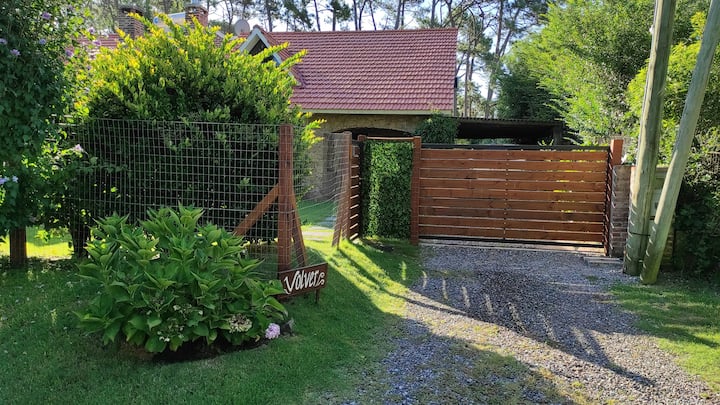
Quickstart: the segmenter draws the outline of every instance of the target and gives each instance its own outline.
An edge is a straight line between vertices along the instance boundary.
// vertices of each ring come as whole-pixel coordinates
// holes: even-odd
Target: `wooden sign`
[[[325,287],[327,276],[327,262],[322,264],[305,267],[279,272],[278,276],[281,282],[286,295],[291,296],[316,291]]]

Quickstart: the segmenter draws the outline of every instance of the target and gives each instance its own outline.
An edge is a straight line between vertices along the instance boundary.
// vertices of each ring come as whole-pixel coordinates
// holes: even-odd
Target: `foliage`
[[[529,75],[543,89],[551,95],[552,105],[570,128],[578,134],[584,143],[603,143],[613,136],[628,132],[637,133],[637,120],[627,115],[628,105],[625,93],[628,84],[646,63],[649,54],[651,39],[649,28],[652,24],[654,3],[650,0],[611,1],[572,0],[551,5],[546,16],[547,22],[542,30],[515,44],[513,52],[529,70]],[[674,41],[682,41],[690,35],[690,19],[694,12],[707,7],[707,0],[679,0],[677,8]]]
[[[505,59],[505,64],[507,71],[500,74],[498,80],[500,89],[496,106],[498,119],[524,119],[544,121],[553,121],[559,118],[558,112],[552,108],[553,102],[553,97],[547,90],[539,85],[538,80],[532,73],[524,60],[511,53]]]
[[[366,141],[364,145],[363,177],[362,190],[362,235],[372,235],[384,237],[406,238],[410,237],[410,191],[412,171],[412,162],[413,144],[409,142],[398,142]]]
[[[415,130],[415,135],[421,137],[423,143],[433,143],[454,144],[458,130],[459,122],[456,118],[439,114],[433,114],[431,117],[423,121]]]
[[[60,115],[66,110],[67,92],[72,77],[64,75],[65,64],[72,54],[74,40],[83,21],[83,11],[77,7],[81,2],[74,0],[5,0],[0,13],[0,104],[0,177],[15,180],[4,183],[0,188],[0,235],[11,229],[26,226],[38,210],[42,180],[37,176],[39,156],[46,138],[59,138],[61,134],[53,120],[54,116]]]
[[[99,221],[92,231],[94,238],[88,245],[89,261],[79,266],[82,275],[101,286],[100,293],[89,303],[88,308],[78,314],[81,326],[91,332],[100,332],[106,344],[121,336],[129,343],[143,347],[150,352],[161,352],[168,348],[174,352],[183,344],[202,339],[210,345],[220,337],[234,345],[263,337],[272,320],[280,320],[287,314],[284,308],[273,296],[283,292],[279,280],[261,281],[251,271],[259,262],[242,258],[242,240],[211,224],[198,225],[203,210],[181,207],[177,212],[168,208],[148,212],[149,220],[141,222],[141,227],[129,226],[126,217],[112,216]]]
[[[675,267],[689,275],[720,275],[720,130],[716,128],[706,133],[698,135],[693,148],[678,200],[675,221],[675,227],[678,232],[673,254]]]
[[[307,149],[316,140],[313,133],[316,123],[306,124],[309,116],[288,102],[295,82],[291,70],[304,54],[296,54],[277,65],[271,56],[283,47],[273,47],[255,55],[235,50],[243,40],[226,36],[220,41],[216,29],[194,24],[176,25],[165,16],[161,16],[169,29],[164,29],[138,17],[146,26],[146,35],[134,39],[124,36],[117,50],[101,49],[95,60],[89,61],[90,69],[78,64],[76,70],[88,92],[77,101],[78,122],[72,142],[81,144],[96,169],[89,194],[81,195],[83,209],[95,219],[113,212],[100,202],[112,195],[123,207],[112,207],[119,212],[134,214],[132,207],[155,207],[175,204],[179,198],[185,204],[220,209],[230,204],[239,205],[248,211],[277,183],[277,164],[278,124],[288,123],[296,125],[294,141],[296,184],[302,184],[301,178],[309,173],[310,163]],[[199,168],[210,164],[233,168],[233,173],[247,180],[248,184],[228,184],[227,178],[204,178]],[[246,237],[254,239],[274,239],[275,221],[269,214]],[[165,177],[147,175],[147,166],[159,164],[177,169]],[[147,162],[139,150],[157,152],[160,161]],[[256,201],[236,198],[237,192],[259,196]],[[266,127],[247,126],[241,131],[229,123],[261,124]],[[211,210],[211,221],[226,228],[237,224],[221,223]],[[267,161],[267,167],[251,167],[251,159]],[[158,190],[163,195],[151,196],[145,190]],[[120,184],[133,184],[131,189],[119,190]],[[127,120],[121,123],[105,121],[110,118]],[[117,148],[108,147],[107,139],[112,139]],[[191,184],[183,183],[184,178],[197,179]],[[206,125],[207,121],[229,125]],[[151,137],[163,139],[154,145]]]

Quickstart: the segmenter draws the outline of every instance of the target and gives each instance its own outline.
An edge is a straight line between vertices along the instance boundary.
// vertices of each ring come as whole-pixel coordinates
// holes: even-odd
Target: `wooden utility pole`
[[[710,6],[701,44],[694,69],[678,131],[675,144],[667,174],[664,184],[643,264],[641,279],[643,284],[652,284],[656,281],[681,186],[695,133],[697,123],[706,90],[713,59],[720,39],[720,0],[712,0]]]
[[[624,272],[631,275],[640,275],[641,267],[640,263],[645,251],[649,234],[648,226],[652,205],[653,184],[658,157],[662,118],[663,102],[669,58],[672,44],[672,34],[676,0],[657,0],[655,4],[655,13],[653,25],[651,52],[647,72],[640,128],[637,165],[631,189],[630,214],[628,224],[628,234],[625,251],[624,264]]]

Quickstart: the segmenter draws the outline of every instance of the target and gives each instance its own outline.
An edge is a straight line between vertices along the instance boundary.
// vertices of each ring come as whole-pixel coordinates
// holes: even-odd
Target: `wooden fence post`
[[[410,232],[410,240],[411,244],[416,245],[419,243],[419,216],[420,194],[420,174],[421,154],[422,148],[421,137],[415,136],[413,140],[412,169],[411,182],[411,209]]]
[[[611,246],[612,219],[611,214],[612,210],[613,180],[614,167],[621,164],[623,147],[623,139],[613,139],[609,146],[608,165],[606,193],[605,220],[604,250],[606,256],[610,256]]]
[[[278,183],[279,187],[278,200],[278,272],[285,271],[290,269],[292,252],[291,248],[292,242],[292,197],[294,192],[293,187],[293,129],[291,125],[287,124],[280,125],[279,148],[279,176]]]
[[[343,237],[349,238],[351,200],[352,196],[351,190],[352,186],[351,181],[353,147],[352,142],[352,135],[349,131],[338,135],[343,137],[342,141],[343,159],[341,163],[343,167],[339,196],[339,201],[337,211],[336,220],[332,243],[332,246],[337,246]]]

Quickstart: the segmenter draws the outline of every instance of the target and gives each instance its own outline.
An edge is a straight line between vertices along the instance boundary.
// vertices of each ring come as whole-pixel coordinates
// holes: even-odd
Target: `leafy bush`
[[[0,185],[0,235],[5,235],[8,230],[26,227],[37,213],[42,202],[43,180],[38,177],[38,156],[42,154],[43,143],[48,138],[58,139],[61,135],[53,118],[64,113],[68,104],[68,91],[73,78],[64,74],[67,61],[73,56],[70,50],[74,44],[74,38],[82,26],[84,11],[79,7],[82,2],[75,0],[3,0],[0,15],[0,98],[0,179],[9,179]]]
[[[176,24],[162,16],[168,30],[141,19],[146,26],[146,34],[135,39],[125,36],[117,49],[100,48],[96,58],[84,64],[76,64],[76,72],[85,88],[76,104],[76,128],[71,145],[79,143],[91,158],[96,158],[99,169],[85,182],[94,188],[87,195],[80,195],[83,208],[96,218],[105,216],[115,211],[130,214],[132,219],[143,217],[145,209],[182,203],[205,208],[211,222],[228,229],[235,226],[242,218],[228,219],[221,210],[229,206],[247,212],[277,183],[277,167],[278,125],[288,123],[296,126],[294,141],[296,185],[310,172],[310,159],[307,150],[315,140],[313,131],[317,123],[308,123],[309,115],[289,103],[295,81],[290,69],[301,60],[303,53],[294,54],[278,65],[269,56],[283,48],[273,47],[254,55],[236,50],[244,39],[217,36],[217,28],[208,28],[198,24]],[[246,240],[273,239],[276,235],[276,219],[267,213],[246,236]],[[205,167],[227,167],[228,177],[207,176]],[[242,184],[230,183],[232,175],[242,178]],[[173,168],[162,172],[163,178],[157,173],[163,168]],[[242,129],[235,124],[251,124]],[[107,205],[96,203],[111,200]]]
[[[398,142],[366,141],[364,148],[362,203],[362,231],[364,235],[372,235],[385,237],[408,238],[410,234],[410,214],[412,163],[413,144],[409,142]]]
[[[433,114],[432,116],[421,123],[415,131],[415,135],[420,136],[423,143],[433,143],[454,144],[457,134],[459,122],[456,118],[439,114]]]
[[[141,222],[141,227],[128,225],[126,217],[115,215],[99,221],[92,231],[94,237],[88,245],[89,260],[79,266],[82,276],[98,284],[100,292],[89,304],[85,311],[78,313],[81,326],[89,331],[102,333],[104,343],[114,342],[119,334],[129,343],[143,347],[150,352],[175,351],[183,344],[202,339],[209,345],[221,337],[234,346],[250,340],[258,340],[271,331],[275,335],[277,327],[272,321],[282,319],[286,314],[285,308],[272,296],[284,292],[278,280],[263,281],[252,271],[259,262],[242,258],[242,240],[211,224],[198,225],[203,210],[181,207],[177,212],[169,208],[148,212],[149,220]]]
[[[676,210],[675,225],[678,237],[674,249],[674,261],[675,267],[684,272],[694,275],[708,274],[720,271],[720,155],[717,154],[720,149],[720,133],[712,131],[705,134],[699,135],[688,164],[687,170],[680,193]]]

